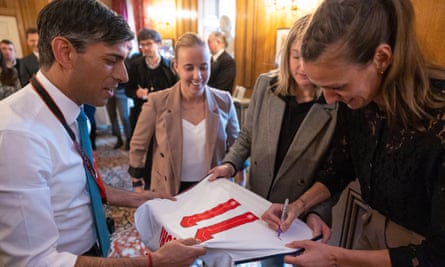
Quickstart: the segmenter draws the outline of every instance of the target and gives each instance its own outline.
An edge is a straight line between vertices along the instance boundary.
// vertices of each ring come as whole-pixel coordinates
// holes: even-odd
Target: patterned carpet
[[[116,142],[116,137],[112,136],[108,129],[97,130],[96,146],[98,147],[95,149],[97,164],[104,183],[127,190],[132,190],[131,179],[127,171],[128,167],[128,151],[126,151],[122,148],[118,149],[112,149]],[[110,206],[106,206],[107,216],[114,217],[116,230],[117,231],[128,228],[134,224],[134,213],[135,209]]]

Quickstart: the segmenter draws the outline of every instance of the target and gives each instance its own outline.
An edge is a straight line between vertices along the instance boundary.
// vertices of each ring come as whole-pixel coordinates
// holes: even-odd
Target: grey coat
[[[266,198],[270,189],[269,200],[275,203],[283,203],[287,197],[292,203],[315,182],[314,175],[322,162],[328,148],[335,129],[337,117],[337,104],[332,105],[315,103],[308,112],[294,138],[274,180],[273,175],[277,148],[285,106],[285,102],[273,92],[270,83],[275,74],[267,73],[259,76],[256,82],[252,97],[246,113],[245,121],[239,136],[226,155],[223,161],[232,163],[238,170],[242,169],[244,160],[250,156],[250,167],[248,185],[250,190]],[[329,224],[331,220],[331,209],[334,201],[329,201],[314,207],[313,211],[317,213]]]

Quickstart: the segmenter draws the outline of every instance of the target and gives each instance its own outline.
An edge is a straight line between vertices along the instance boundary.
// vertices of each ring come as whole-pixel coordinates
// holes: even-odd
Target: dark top
[[[384,112],[380,111],[375,103],[370,103],[367,107],[352,111],[342,104],[339,111],[336,135],[333,140],[333,150],[329,160],[323,171],[318,173],[318,180],[327,186],[332,194],[339,192],[351,181],[357,177],[360,184],[363,199],[372,207],[391,220],[413,231],[425,236],[426,240],[422,244],[389,249],[391,260],[393,267],[401,267],[412,266],[412,258],[417,258],[422,266],[445,266],[445,118],[445,110],[435,110],[431,112],[435,118],[425,122],[426,130],[410,129],[395,126],[390,129]]]
[[[161,56],[161,61],[158,67],[152,70],[146,65],[145,57],[141,56],[131,61],[129,69],[129,80],[127,86],[125,90],[127,96],[133,98],[134,102],[135,108],[140,109],[144,101],[136,96],[136,91],[139,86],[150,89],[153,86],[153,91],[157,91],[171,87],[175,84],[178,79],[175,73],[170,65],[170,61],[165,58]]]
[[[39,68],[39,62],[37,56],[33,53],[32,53],[20,59],[19,70],[19,78],[22,85],[23,86],[25,86],[29,81],[34,74],[38,72]]]
[[[298,103],[295,96],[284,96],[286,97],[281,97],[286,103],[285,111],[283,117],[278,144],[277,145],[277,151],[274,170],[274,177],[275,177],[284,159],[295,136],[295,135],[299,128],[306,115],[315,102],[313,101],[308,102],[304,103]]]
[[[208,86],[218,89],[229,91],[232,95],[232,90],[234,85],[236,73],[236,65],[234,60],[230,54],[225,51],[218,57],[216,62],[212,60],[211,65],[211,70],[209,79]]]

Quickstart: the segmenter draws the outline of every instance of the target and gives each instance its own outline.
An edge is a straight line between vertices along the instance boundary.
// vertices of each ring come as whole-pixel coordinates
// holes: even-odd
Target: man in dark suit
[[[26,31],[26,37],[27,43],[32,50],[32,53],[22,58],[20,62],[19,73],[19,77],[23,87],[26,85],[34,74],[39,70],[39,55],[38,44],[39,36],[36,28],[28,28]]]
[[[215,31],[211,33],[208,38],[208,44],[210,51],[212,55],[211,62],[211,71],[209,80],[207,84],[211,87],[228,91],[231,93],[234,85],[236,70],[235,62],[231,55],[224,50],[227,46],[227,41],[223,33]]]
[[[7,39],[4,39],[0,41],[0,50],[2,54],[5,61],[7,67],[12,68],[13,66],[16,70],[18,75],[19,71],[19,67],[20,63],[19,59],[16,58],[16,50],[14,45],[13,42]]]

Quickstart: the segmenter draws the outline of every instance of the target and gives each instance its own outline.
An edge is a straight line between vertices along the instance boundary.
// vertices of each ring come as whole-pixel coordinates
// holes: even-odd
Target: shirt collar
[[[68,125],[72,125],[80,113],[80,107],[73,101],[64,94],[53,84],[47,79],[41,71],[37,72],[36,76],[38,80],[48,93],[53,99],[62,112]]]
[[[222,49],[220,50],[211,57],[213,57],[213,61],[216,62],[218,58],[219,58],[221,54],[224,54],[222,53],[226,50]]]

